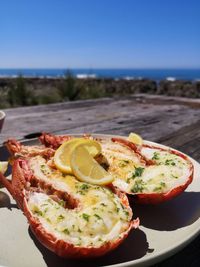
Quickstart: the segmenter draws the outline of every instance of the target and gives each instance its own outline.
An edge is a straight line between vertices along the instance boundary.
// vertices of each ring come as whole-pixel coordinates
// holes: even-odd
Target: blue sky
[[[0,0],[0,68],[22,68],[26,67],[35,68],[72,68],[76,67],[97,68],[194,68],[200,67],[200,0],[195,0]]]

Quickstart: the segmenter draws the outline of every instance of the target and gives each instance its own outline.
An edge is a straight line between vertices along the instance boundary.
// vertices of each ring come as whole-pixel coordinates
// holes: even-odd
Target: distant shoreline
[[[24,78],[42,78],[55,79],[64,77],[67,71],[70,71],[75,78],[82,79],[92,78],[113,79],[135,80],[142,79],[150,79],[154,80],[158,82],[162,80],[169,80],[173,81],[175,80],[179,80],[200,81],[200,68],[188,69],[185,68],[181,69],[149,69],[123,69],[118,68],[108,69],[104,68],[100,69],[88,68],[64,69],[55,68],[49,69],[51,68],[37,69],[4,69],[0,68],[0,78],[15,78],[21,74]]]
[[[160,95],[175,96],[193,98],[200,98],[200,81],[179,80],[175,80],[172,78],[158,81],[151,79],[125,79],[103,78],[97,78],[93,77],[89,78],[82,77],[76,78],[69,73],[64,77],[41,78],[37,77],[26,78],[21,76],[10,78],[0,78],[0,108],[6,108],[22,106],[37,105],[79,100],[107,97],[121,97],[129,95],[143,93],[147,94]]]

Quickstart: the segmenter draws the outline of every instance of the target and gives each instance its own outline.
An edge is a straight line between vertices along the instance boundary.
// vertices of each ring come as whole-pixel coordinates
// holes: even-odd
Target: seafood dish
[[[159,146],[151,146],[143,141],[140,145],[123,138],[97,138],[86,134],[81,138],[65,135],[59,136],[44,133],[40,138],[41,145],[27,146],[15,140],[7,140],[6,145],[11,155],[10,162],[12,166],[12,181],[0,173],[0,181],[7,189],[16,201],[18,206],[26,216],[31,229],[38,240],[46,247],[61,257],[72,258],[84,258],[101,256],[118,247],[126,238],[131,230],[139,227],[139,218],[134,219],[134,205],[130,206],[129,199],[140,204],[158,204],[175,197],[185,190],[192,181],[193,177],[193,165],[188,157],[183,154],[172,149]],[[68,160],[62,156],[67,154],[69,163],[63,164]]]

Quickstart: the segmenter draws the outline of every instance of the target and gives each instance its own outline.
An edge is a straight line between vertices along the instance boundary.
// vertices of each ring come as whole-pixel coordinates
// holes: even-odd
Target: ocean
[[[139,79],[146,78],[158,81],[165,79],[173,81],[176,80],[181,80],[200,81],[200,69],[97,69],[78,68],[74,69],[70,69],[71,73],[78,78],[102,78],[125,79],[129,80],[134,79]],[[67,68],[65,69],[53,69],[47,68],[39,69],[30,69],[0,69],[0,77],[16,77],[20,74],[25,77],[29,77],[52,78],[61,77],[67,72]]]

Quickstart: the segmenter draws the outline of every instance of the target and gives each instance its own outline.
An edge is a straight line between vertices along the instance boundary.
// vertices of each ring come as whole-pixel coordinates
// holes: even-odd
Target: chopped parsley
[[[154,152],[153,155],[152,160],[159,160],[160,158],[159,157],[159,153],[158,152]]]
[[[43,216],[43,212],[41,210],[37,209],[35,211],[34,209],[34,213],[40,216]]]
[[[90,215],[89,215],[85,213],[82,214],[83,219],[87,221],[88,223],[89,219]]]
[[[139,177],[141,177],[145,169],[146,168],[139,167],[137,168],[135,168],[135,172],[132,174],[132,178]]]
[[[64,219],[65,218],[61,213],[57,218],[58,221],[60,221]]]
[[[80,189],[76,192],[79,193],[82,195],[86,195],[85,194],[90,187],[88,184],[83,183],[79,188]]]
[[[60,206],[65,207],[65,201],[64,200],[60,200],[59,203]]]
[[[43,164],[41,166],[40,164],[40,169],[44,175],[45,173],[45,165]]]
[[[166,187],[166,183],[164,182],[160,182],[160,185],[156,187],[155,187],[153,191],[155,192],[160,191],[162,191],[163,188]]]
[[[163,187],[167,186],[166,185],[166,183],[164,182],[160,182],[160,185]]]
[[[128,216],[129,216],[129,212],[126,210],[124,210],[125,215]]]
[[[120,208],[118,206],[116,209],[117,214],[120,210]]]
[[[174,166],[176,165],[174,161],[172,159],[168,159],[165,161],[165,165],[169,165]]]
[[[80,187],[81,190],[87,190],[91,187],[87,184],[82,184]]]
[[[136,180],[134,185],[131,190],[132,193],[143,192],[145,183],[140,179],[141,180]]]
[[[64,233],[69,235],[70,233],[68,229],[66,228],[63,230],[63,234]]]
[[[98,214],[94,214],[94,215],[98,220],[102,219]]]

